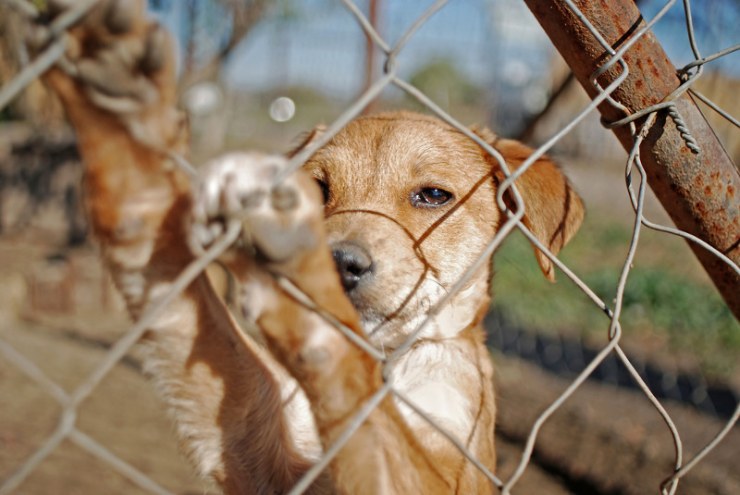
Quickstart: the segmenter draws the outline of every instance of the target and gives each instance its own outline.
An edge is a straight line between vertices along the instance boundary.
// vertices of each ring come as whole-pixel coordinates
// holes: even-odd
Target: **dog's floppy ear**
[[[584,215],[584,207],[580,198],[570,185],[558,166],[544,155],[534,163],[515,183],[524,203],[525,211],[523,222],[537,238],[555,254],[568,242],[581,225]],[[487,129],[474,129],[474,132],[502,154],[511,172],[515,171],[534,151],[518,141],[499,138]],[[536,258],[546,278],[554,282],[554,266],[541,250],[535,249]],[[492,165],[494,179],[500,184],[504,180],[505,176],[496,159],[485,153]],[[513,210],[515,206],[511,195],[506,195],[507,205]]]
[[[312,130],[306,133],[303,133],[297,138],[298,144],[291,148],[286,154],[286,158],[292,158],[305,148],[324,134],[326,127],[322,125],[319,125]]]

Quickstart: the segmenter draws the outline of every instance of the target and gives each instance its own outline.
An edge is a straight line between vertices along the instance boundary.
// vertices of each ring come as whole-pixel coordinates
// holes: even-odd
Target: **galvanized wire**
[[[0,350],[16,365],[60,403],[63,410],[57,430],[20,468],[0,485],[0,495],[11,493],[18,486],[36,469],[45,458],[55,450],[64,439],[73,436],[78,408],[112,369],[139,340],[143,334],[162,313],[173,300],[212,262],[234,243],[240,232],[240,223],[232,222],[223,236],[219,239],[200,257],[187,266],[175,280],[169,290],[159,300],[155,300],[143,313],[139,320],[120,338],[108,352],[103,360],[71,394],[66,393],[34,364],[6,342],[0,340]],[[73,440],[105,461],[116,460],[111,466],[139,485],[146,477],[110,453],[101,456],[102,448],[88,440],[86,435],[77,435]],[[153,481],[149,480],[145,487],[158,486]],[[166,493],[165,489],[158,488],[154,493]]]
[[[274,180],[276,186],[357,116],[387,87],[393,85],[406,92],[443,120],[477,143],[498,162],[506,177],[497,191],[497,203],[506,216],[504,224],[453,286],[433,305],[424,319],[405,342],[388,354],[374,347],[321,308],[287,278],[276,275],[279,286],[307,308],[318,313],[330,324],[381,364],[385,383],[357,410],[344,431],[292,489],[291,494],[303,493],[332,461],[346,443],[384,399],[394,397],[432,425],[504,494],[510,494],[530,463],[541,428],[609,355],[614,354],[664,421],[675,446],[674,471],[663,480],[660,488],[664,494],[675,494],[680,480],[713,450],[739,420],[739,406],[722,430],[685,464],[682,442],[678,428],[620,346],[623,337],[620,319],[627,282],[638,246],[642,227],[680,236],[706,249],[740,274],[740,268],[724,254],[700,239],[683,231],[651,222],[644,215],[646,181],[640,158],[640,145],[662,109],[673,111],[676,125],[683,125],[672,101],[687,90],[737,127],[738,120],[691,87],[700,76],[704,65],[736,51],[740,44],[702,58],[695,39],[690,0],[683,0],[686,29],[695,60],[682,68],[683,82],[662,102],[632,114],[610,95],[629,75],[629,66],[623,57],[626,51],[664,17],[677,0],[669,0],[649,22],[635,33],[616,51],[570,0],[562,0],[609,55],[590,79],[599,94],[570,121],[554,134],[512,173],[500,153],[442,109],[426,95],[398,75],[398,54],[421,27],[447,4],[445,0],[437,0],[404,32],[394,46],[382,37],[352,0],[341,0],[366,34],[385,56],[385,72],[316,139],[292,158],[285,170]],[[523,453],[512,475],[503,480],[495,475],[492,466],[485,466],[476,459],[474,454],[395,387],[392,380],[392,369],[397,359],[413,345],[424,328],[487,262],[497,247],[515,229],[519,230],[563,272],[609,319],[607,342],[564,391],[539,414],[530,429]],[[635,212],[631,238],[617,284],[614,305],[610,307],[570,268],[548,250],[521,221],[527,208],[516,186],[517,179],[599,105],[605,102],[621,110],[626,116],[608,126],[628,126],[634,139],[625,170],[627,194]],[[9,343],[0,339],[0,353],[12,364],[32,379],[63,407],[57,428],[23,465],[0,486],[0,495],[11,493],[67,438],[104,461],[143,489],[158,494],[169,492],[75,427],[78,408],[138,340],[154,319],[214,259],[232,244],[239,234],[239,223],[230,222],[224,235],[182,272],[167,294],[146,310],[144,314],[108,352],[105,358],[72,393],[67,393],[31,360],[21,354]],[[66,31],[83,17],[96,2],[84,0],[56,19],[49,27],[45,49],[0,90],[0,110],[49,68],[63,61]],[[21,0],[4,0],[31,20],[39,14],[32,5]],[[605,88],[599,84],[598,77],[616,65],[620,67],[619,75]],[[198,174],[193,167],[176,154],[167,153],[193,179]],[[688,146],[695,152],[701,151],[688,129],[681,131]],[[633,191],[632,170],[637,170],[641,177],[638,192]],[[513,211],[503,202],[506,192],[514,199]],[[645,121],[637,129],[636,120],[644,117]]]

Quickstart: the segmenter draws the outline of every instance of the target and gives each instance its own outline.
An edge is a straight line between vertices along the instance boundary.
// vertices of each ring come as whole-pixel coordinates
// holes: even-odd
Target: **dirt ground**
[[[659,492],[660,482],[673,472],[675,449],[669,430],[656,410],[642,393],[587,381],[578,390],[544,425],[539,433],[534,456],[537,464],[551,473],[559,473],[566,478],[570,493],[634,495]],[[499,416],[497,429],[499,434],[521,447],[537,417],[571,384],[571,380],[552,375],[535,366],[519,360],[496,356]],[[740,440],[740,430],[735,426],[724,440],[681,481],[677,494],[729,495],[740,493],[740,472],[737,468]],[[696,455],[725,425],[725,421],[698,413],[695,409],[664,399],[663,404],[675,423],[680,434],[684,463]],[[523,490],[519,493],[547,493]]]

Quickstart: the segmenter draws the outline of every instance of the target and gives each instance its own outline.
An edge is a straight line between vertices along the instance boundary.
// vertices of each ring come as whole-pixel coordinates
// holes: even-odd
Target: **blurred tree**
[[[217,80],[220,68],[233,51],[247,36],[254,27],[272,8],[281,7],[285,0],[274,2],[267,0],[184,0],[183,5],[185,14],[182,18],[183,25],[183,70],[181,78],[181,88],[185,89],[197,83],[209,80]],[[153,9],[169,10],[176,4],[168,0],[150,0]]]
[[[459,70],[453,60],[443,58],[433,60],[417,69],[409,78],[409,82],[443,107],[450,108],[456,105],[471,105],[481,102],[484,97],[484,91],[473,83],[463,72]]]

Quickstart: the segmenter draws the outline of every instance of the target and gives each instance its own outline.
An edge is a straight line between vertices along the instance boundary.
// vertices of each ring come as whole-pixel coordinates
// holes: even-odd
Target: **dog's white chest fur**
[[[418,431],[420,426],[429,425],[428,418],[446,432],[462,443],[468,437],[474,424],[475,416],[474,406],[463,392],[466,382],[478,380],[479,374],[468,358],[463,360],[461,347],[451,346],[449,342],[422,341],[399,359],[391,374],[395,390],[418,409],[426,415],[428,420],[421,416],[402,400],[396,397],[399,410],[412,430]],[[310,459],[317,459],[322,454],[308,400],[292,378],[281,376],[287,400],[284,410],[298,449]],[[424,435],[417,439],[423,445],[444,440],[438,435],[431,437]]]

